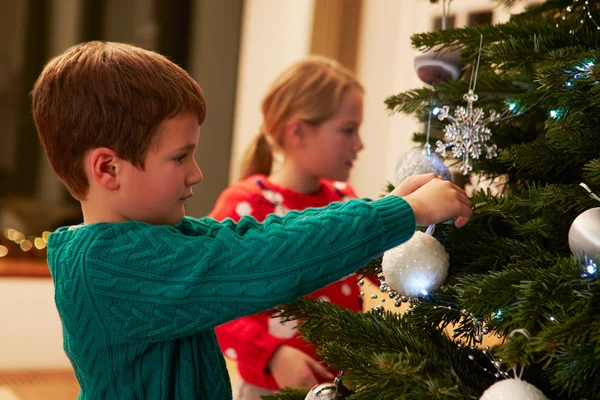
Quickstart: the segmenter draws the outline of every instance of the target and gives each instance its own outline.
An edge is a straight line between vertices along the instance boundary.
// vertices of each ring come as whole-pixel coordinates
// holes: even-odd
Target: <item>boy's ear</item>
[[[103,147],[101,148],[97,148],[91,151],[87,158],[87,168],[89,172],[90,178],[92,180],[105,189],[111,191],[119,189],[119,172],[120,162],[122,162],[114,151],[108,148]]]

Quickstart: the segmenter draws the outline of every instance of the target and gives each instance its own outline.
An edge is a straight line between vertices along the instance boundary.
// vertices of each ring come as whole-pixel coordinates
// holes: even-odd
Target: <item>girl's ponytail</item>
[[[252,175],[261,174],[269,176],[271,172],[273,161],[273,154],[269,143],[262,129],[253,139],[247,148],[245,152],[240,171],[240,180],[244,179]]]

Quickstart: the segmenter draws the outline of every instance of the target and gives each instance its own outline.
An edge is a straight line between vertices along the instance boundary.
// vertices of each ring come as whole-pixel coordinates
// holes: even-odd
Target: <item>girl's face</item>
[[[315,126],[304,124],[304,132],[301,143],[295,158],[296,164],[308,175],[312,177],[344,182],[349,179],[349,175],[358,154],[364,147],[359,132],[363,117],[363,93],[357,89],[352,89],[344,94],[339,109],[331,118]]]

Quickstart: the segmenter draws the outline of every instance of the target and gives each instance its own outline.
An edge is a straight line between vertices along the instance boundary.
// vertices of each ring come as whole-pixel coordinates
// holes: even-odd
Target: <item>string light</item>
[[[29,256],[44,258],[45,258],[44,248],[46,250],[48,238],[51,232],[47,231],[44,231],[41,236],[28,236],[14,228],[7,228],[3,230],[3,237],[9,242],[14,243],[14,246],[9,246],[0,244],[0,258],[11,256],[17,257],[30,252],[34,249],[38,251]]]
[[[580,28],[574,29],[570,29],[569,32],[572,35],[576,33],[585,22],[587,18],[593,23],[597,30],[600,30],[600,26],[596,22],[593,17],[591,12],[591,8],[589,0],[586,0],[582,2],[579,0],[574,0],[572,4],[566,8],[566,12],[561,17],[562,22],[567,20],[567,15],[571,13],[570,19],[579,19]],[[560,24],[556,22],[556,27],[559,28]]]

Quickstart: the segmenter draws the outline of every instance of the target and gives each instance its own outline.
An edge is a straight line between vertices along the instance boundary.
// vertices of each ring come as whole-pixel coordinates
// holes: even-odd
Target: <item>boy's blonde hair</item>
[[[283,139],[286,122],[292,118],[296,118],[312,125],[317,125],[332,117],[338,109],[341,103],[343,95],[350,89],[365,91],[352,72],[330,59],[319,56],[311,56],[290,66],[276,79],[262,102],[263,124],[259,132],[253,140],[246,151],[240,173],[240,179],[256,174],[270,175],[273,160],[272,147],[281,147]]]
[[[101,147],[111,148],[121,158],[143,170],[145,157],[159,130],[160,125],[166,120],[187,112],[197,113],[199,125],[206,116],[205,98],[199,85],[181,68],[159,54],[127,44],[94,41],[73,46],[47,63],[35,84],[32,95],[33,117],[41,141],[54,171],[65,184],[74,197],[80,200],[86,197],[89,186],[83,166],[84,157],[89,150]]]

